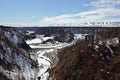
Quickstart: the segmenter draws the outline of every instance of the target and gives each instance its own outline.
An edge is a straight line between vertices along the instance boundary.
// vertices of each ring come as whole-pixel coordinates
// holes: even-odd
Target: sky
[[[61,25],[66,24],[78,24],[82,22],[86,22],[91,21],[95,22],[100,21],[109,21],[107,22],[114,21],[120,21],[120,0],[0,0],[0,25],[15,26],[48,26],[57,24]]]

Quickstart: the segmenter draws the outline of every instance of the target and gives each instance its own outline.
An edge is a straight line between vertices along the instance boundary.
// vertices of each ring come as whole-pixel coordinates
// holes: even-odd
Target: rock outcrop
[[[0,75],[1,73],[0,79],[5,80],[30,80],[35,78],[35,73],[37,70],[37,62],[35,62],[35,61],[31,59],[29,52],[31,49],[26,43],[23,39],[21,35],[13,28],[10,27],[6,27],[0,26]]]

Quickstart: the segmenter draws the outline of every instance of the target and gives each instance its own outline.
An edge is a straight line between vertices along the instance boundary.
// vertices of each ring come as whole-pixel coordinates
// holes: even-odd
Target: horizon
[[[71,26],[78,24],[80,24],[88,22],[120,22],[120,0],[86,0],[88,1],[82,0],[73,0],[75,1],[69,0],[70,1],[66,0],[43,0],[45,1],[39,0],[33,0],[35,1],[29,0],[9,0],[11,1],[5,0],[1,0],[0,3],[1,3],[0,8],[1,12],[0,19],[0,25],[11,26],[15,27],[26,26],[54,26],[58,25],[61,26],[66,25],[70,25],[71,23]]]

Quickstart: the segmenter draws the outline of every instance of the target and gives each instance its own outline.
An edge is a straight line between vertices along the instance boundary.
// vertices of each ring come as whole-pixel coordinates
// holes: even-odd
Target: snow
[[[119,39],[117,38],[113,38],[111,39],[107,39],[107,45],[115,45],[119,44]]]
[[[94,47],[95,51],[98,51],[99,47],[100,46],[96,45]]]
[[[53,53],[55,53],[58,49],[61,49],[65,47],[70,46],[76,43],[78,39],[85,39],[85,37],[84,37],[85,35],[82,35],[82,34],[76,34],[74,41],[70,43],[66,43],[65,41],[64,43],[57,42],[57,41],[53,44],[53,43],[48,42],[46,44],[42,44],[42,42],[48,40],[48,39],[53,39],[53,36],[50,37],[44,37],[44,35],[38,35],[36,36],[37,38],[31,40],[26,41],[28,45],[29,44],[29,45],[32,49],[38,49],[39,51],[36,52],[36,53],[32,53],[33,55],[36,56],[39,65],[38,66],[39,66],[39,71],[38,70],[37,77],[40,77],[41,79],[40,80],[47,80],[47,78],[49,77],[48,69],[52,67],[53,62],[52,62],[52,59],[55,59],[55,57],[53,57],[53,56],[55,56],[55,54],[53,55]],[[52,57],[49,56],[48,57],[44,55],[50,54],[49,55],[52,55]],[[37,54],[37,55],[34,55],[34,54]],[[57,61],[57,60],[56,60]],[[55,63],[54,64],[55,64]]]
[[[53,66],[51,66],[53,62],[52,61],[52,57],[54,60],[54,57],[53,56],[56,56],[54,55],[52,55],[52,56],[50,59],[50,57],[44,56],[47,54],[51,54],[55,52],[59,49],[69,46],[70,46],[76,43],[77,39],[83,39],[85,38],[84,35],[80,34],[76,34],[75,39],[73,42],[69,43],[61,43],[56,41],[54,44],[49,42],[48,42],[45,44],[40,44],[44,41],[49,40],[47,39],[51,39],[55,38],[53,36],[49,37],[45,37],[42,35],[37,35],[37,38],[31,40],[27,40],[26,43],[30,45],[31,48],[40,49],[42,49],[37,52],[38,53],[33,53],[36,55],[34,55],[36,59],[38,62],[39,70],[34,69],[30,68],[32,67],[29,60],[26,60],[24,59],[20,56],[15,53],[13,53],[14,59],[10,59],[12,58],[10,57],[12,52],[10,48],[8,48],[8,46],[3,42],[1,42],[2,46],[3,46],[4,50],[7,50],[9,54],[5,54],[5,57],[8,62],[12,62],[15,63],[20,66],[21,70],[20,70],[15,66],[13,70],[12,71],[4,70],[1,65],[0,68],[0,72],[4,72],[2,73],[11,79],[14,80],[19,80],[23,78],[24,76],[25,80],[31,80],[31,78],[33,79],[37,79],[37,77],[41,77],[41,80],[47,80],[47,79],[49,76],[48,69],[52,67]],[[13,34],[12,36],[10,32],[5,32],[5,35],[11,42],[12,43],[16,44],[21,43],[22,39],[20,39],[17,33],[13,32],[11,33]],[[0,55],[1,59],[3,59],[3,55]],[[30,31],[29,31],[29,33],[34,33]]]
[[[97,43],[100,45],[104,44],[103,43],[103,41],[101,40]]]
[[[75,39],[85,39],[85,36],[89,34],[75,34]]]
[[[114,53],[113,50],[109,47],[111,46],[106,45],[110,52],[113,57],[114,57]]]
[[[5,75],[10,79],[15,80],[22,80],[24,76],[25,80],[31,80],[31,78],[34,78],[34,74],[31,74],[33,73],[31,69],[31,73],[29,70],[29,72],[22,72],[19,70],[13,71],[15,70],[11,71],[5,70],[1,67],[3,66],[0,66],[0,72],[1,72]],[[34,70],[33,69],[33,71],[34,71]]]
[[[38,44],[42,42],[42,40],[37,38],[35,39],[34,39],[26,41],[27,44]]]
[[[45,41],[49,39],[53,39],[53,37],[42,37],[43,41]]]
[[[44,56],[44,54],[54,52],[54,49],[44,49],[46,50],[41,50],[37,52],[38,59],[39,58],[41,58],[50,62],[50,59]]]
[[[21,69],[20,71],[18,68],[17,69],[15,65],[12,71],[7,70],[3,70],[5,69],[1,66],[0,67],[0,72],[2,72],[2,74],[6,76],[10,79],[15,80],[23,80],[23,78],[26,80],[31,80],[31,78],[34,79],[36,75],[35,76],[35,72],[38,70],[34,69],[31,69],[31,67],[29,63],[27,62],[24,61],[26,60],[21,60],[25,62],[24,66],[20,67]],[[21,63],[20,65],[22,65]]]
[[[53,24],[50,26],[63,26],[63,27],[65,26],[74,27],[72,26],[81,27],[79,26],[90,27],[94,26],[99,27],[119,27],[120,23],[119,21],[108,21],[104,20],[106,21],[102,21],[98,20],[100,21],[96,20],[98,21],[83,21],[78,23],[72,22],[73,23],[69,22],[71,23],[66,22],[68,23],[64,22],[66,23]]]
[[[55,48],[60,49],[67,46],[68,45],[70,44],[66,43],[56,43],[58,44],[46,43],[48,44],[44,44],[34,45],[30,45],[31,48],[38,48],[42,49],[51,48]]]
[[[50,66],[50,64],[47,60],[40,58],[38,58],[39,67],[39,71],[38,76],[40,76],[44,74]]]
[[[97,45],[95,45],[95,48],[98,49],[100,47]]]
[[[48,37],[44,37],[44,35],[38,35],[37,33],[36,38],[42,39],[40,40],[45,41],[49,39],[53,39],[55,37],[52,36]]]
[[[106,45],[115,45],[119,44],[119,39],[115,37],[111,39],[107,39],[106,41]],[[97,43],[101,45],[105,42],[105,40],[101,40]]]
[[[44,35],[36,35],[37,38],[31,40],[27,40],[26,43],[29,44],[39,44],[43,42],[44,41],[48,40],[49,39],[53,39],[53,37],[44,37]]]
[[[40,57],[44,55],[45,53],[49,53],[54,52],[54,49],[48,49],[46,50],[41,50],[37,53],[38,55],[38,57]]]
[[[117,38],[113,38],[112,41],[116,44],[120,43],[119,42],[119,39]]]
[[[53,44],[49,42],[48,42],[45,44],[41,44],[42,42],[48,40],[48,39],[52,39],[55,37],[52,36],[48,37],[44,37],[44,35],[36,35],[37,38],[31,40],[27,40],[26,43],[29,44],[30,47],[33,48],[43,48],[41,49],[45,48],[43,49],[48,48],[55,48],[59,49],[63,48],[67,46],[71,46],[70,45],[75,43],[78,39],[85,39],[85,36],[88,34],[75,34],[74,41],[70,43],[65,43],[67,42],[61,43],[56,41],[55,44]],[[34,46],[34,44],[35,44],[35,45]],[[37,44],[37,45],[36,46],[36,44]]]
[[[1,53],[0,55],[0,59],[3,59],[3,55]]]
[[[44,54],[54,52],[54,49],[44,49],[46,50],[41,50],[37,52],[38,57],[37,58],[39,66],[39,69],[38,76],[41,77],[41,80],[47,80],[47,78],[49,75],[49,73],[47,71],[49,67],[50,69],[50,64],[51,66],[50,61],[51,63],[50,59],[45,56],[44,55]]]
[[[22,40],[18,37],[17,32],[16,34],[13,30],[10,34],[10,32],[5,32],[5,35],[8,39],[10,41],[14,44],[17,44],[21,42]]]
[[[27,32],[30,34],[35,33],[35,31],[32,31],[28,30]]]
[[[49,74],[47,71],[45,74],[41,76],[41,80],[48,80]]]
[[[0,59],[4,60],[7,66],[8,62],[9,63],[12,65],[10,66],[15,65],[11,68],[13,69],[9,71],[9,70],[3,68],[1,64],[0,69],[0,73],[1,73],[9,78],[9,79],[14,80],[23,80],[23,78],[26,80],[31,80],[32,77],[34,79],[36,75],[35,74],[37,71],[37,69],[33,68],[32,67],[30,60],[31,59],[26,59],[17,54],[12,47],[8,46],[8,44],[6,42],[2,41],[0,41],[0,43],[3,49],[3,51],[6,50],[4,51],[6,52],[1,52],[0,57]],[[18,36],[20,36],[19,34],[14,32],[14,31],[9,32],[5,31],[3,36],[7,38],[10,42],[16,45],[23,42],[22,41],[22,39]],[[18,67],[19,65],[19,69]]]
[[[39,44],[35,45],[33,44],[29,44],[30,47],[33,48],[45,49],[49,48],[47,49],[52,48],[59,49],[72,45],[77,42],[78,39],[74,39],[71,43],[62,42],[64,43],[57,42],[53,44],[53,43],[48,42],[45,44]]]
[[[50,58],[45,56],[45,54],[51,54],[55,52],[59,49],[69,46],[75,43],[77,40],[72,41],[74,42],[68,43],[61,43],[57,42],[54,44],[47,42],[49,43],[44,44],[40,44],[36,45],[32,44],[29,44],[31,48],[35,49],[33,48],[38,49],[42,49],[40,50],[36,53],[33,54],[37,54],[37,59],[39,66],[39,70],[37,76],[38,77],[42,78],[40,79],[43,80],[47,80],[47,77],[49,77],[49,73],[47,72],[50,67],[51,69],[51,63],[53,63],[51,59],[50,61]],[[49,38],[45,38],[44,40],[48,39]],[[53,57],[54,56],[56,55],[52,55],[52,59]]]

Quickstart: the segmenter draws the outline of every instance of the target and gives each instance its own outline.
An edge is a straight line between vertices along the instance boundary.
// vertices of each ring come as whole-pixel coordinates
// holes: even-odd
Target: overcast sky
[[[0,0],[0,25],[20,26],[47,26],[55,24],[72,24],[70,23],[79,24],[80,22],[95,21],[120,21],[120,0]]]

